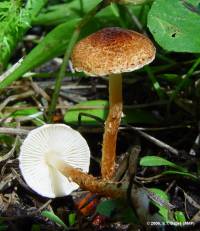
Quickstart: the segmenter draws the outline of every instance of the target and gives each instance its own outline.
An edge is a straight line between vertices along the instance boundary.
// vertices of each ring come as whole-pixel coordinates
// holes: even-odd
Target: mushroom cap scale
[[[70,165],[73,167],[81,169],[84,172],[88,172],[89,168],[90,156],[90,151],[86,141],[81,135],[81,134],[70,127],[66,125],[62,124],[47,124],[49,125],[44,125],[31,131],[26,138],[21,146],[19,159],[20,165],[20,169],[25,180],[28,185],[35,191],[41,195],[47,197],[53,198],[55,197],[68,195],[79,187],[77,184],[71,181],[60,173],[56,168],[49,164],[55,159],[57,158]]]
[[[81,40],[76,44],[74,48],[71,56],[73,65],[76,71],[82,71],[91,76],[103,76],[111,74],[115,74],[125,72],[130,72],[139,69],[153,61],[155,57],[156,50],[153,44],[150,39],[141,34],[134,31],[120,28],[116,27],[112,27],[108,28],[105,28],[96,32]]]

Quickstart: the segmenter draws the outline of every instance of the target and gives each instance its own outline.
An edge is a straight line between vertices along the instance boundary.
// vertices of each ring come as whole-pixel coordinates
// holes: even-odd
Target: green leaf
[[[41,215],[58,224],[64,228],[66,231],[68,228],[64,222],[57,216],[52,212],[45,210],[46,211],[42,211]]]
[[[155,156],[144,156],[146,157],[142,157],[140,161],[140,165],[143,166],[149,167],[158,166],[167,166],[175,168],[183,172],[187,172],[187,169],[182,167],[182,166],[177,165],[161,157]]]
[[[162,174],[164,175],[168,175],[172,174],[177,175],[181,175],[191,178],[195,180],[199,180],[199,178],[197,176],[187,172],[179,171],[171,170],[167,170],[169,171],[163,171]]]
[[[112,11],[116,18],[117,16],[119,18],[120,17],[120,13],[118,8],[116,4],[115,3],[111,3],[110,8],[111,6]]]
[[[81,118],[81,124],[88,125],[99,125],[98,121],[93,117],[95,117],[99,118],[103,123],[106,119],[108,114],[109,109],[108,108],[108,101],[104,100],[89,100],[91,101],[87,101],[81,102],[72,107],[66,112],[64,117],[64,121],[69,124],[78,125],[78,118],[80,113],[84,113],[84,114]],[[159,122],[152,113],[149,112],[141,109],[123,108],[124,113],[124,117],[122,119],[122,123],[126,124],[129,123],[145,123],[150,124],[157,123]],[[92,117],[89,116],[91,115]]]
[[[161,78],[170,82],[172,82],[176,83],[180,82],[180,78],[177,74],[169,73],[165,73],[167,74],[163,74],[158,77]]]
[[[25,9],[26,7],[27,11],[28,9],[31,17],[31,24],[33,24],[33,19],[40,13],[41,9],[45,6],[48,1],[49,0],[28,0],[26,4],[26,5]]]
[[[167,202],[169,202],[169,198],[166,192],[164,192],[164,191],[157,188],[150,188],[149,190],[154,193],[163,200]],[[154,204],[159,208],[159,212],[165,220],[166,221],[168,221],[168,209],[163,206],[162,206],[157,203]]]
[[[184,213],[181,211],[175,211],[175,213],[174,213],[176,221],[181,222],[186,222],[186,219]]]
[[[97,117],[103,121],[105,121],[106,118],[108,114],[108,101],[102,100],[92,100],[90,101],[85,101],[78,104],[69,109],[66,113],[64,117],[64,121],[67,123],[77,125],[78,123],[78,117],[80,113],[85,113],[85,115],[83,116],[81,116],[81,122],[82,124],[91,125],[96,125],[97,123],[96,119],[89,117],[89,115],[91,115],[95,117]]]
[[[134,212],[132,208],[127,205],[127,206],[122,209],[121,214],[120,212],[122,222],[127,223],[139,224],[140,223],[138,219],[138,218]]]
[[[160,189],[156,188],[150,188],[149,190],[154,193],[163,200],[166,200],[164,201],[169,202],[169,198],[168,194],[164,191]]]
[[[121,199],[108,199],[110,200],[103,201],[99,203],[96,209],[96,212],[104,216],[113,218],[114,219],[120,220],[123,222],[127,223],[131,223],[138,224],[139,222],[137,217],[133,210],[126,201],[125,201]]]
[[[33,107],[34,108],[21,109],[17,110],[10,115],[11,117],[16,118],[25,117],[29,117],[29,119],[31,118],[36,125],[39,126],[44,124],[44,122],[43,113],[41,112],[37,109]]]
[[[12,146],[13,142],[14,142],[14,138],[13,137],[8,135],[0,134],[0,144],[4,143],[8,146]]]
[[[198,9],[198,5],[199,1],[197,0],[189,0],[185,1],[175,0],[155,0],[149,13],[148,18],[148,26],[155,39],[161,47],[169,51],[184,52],[191,52],[200,53],[200,13]]]
[[[96,212],[100,214],[105,216],[110,217],[112,213],[118,206],[118,202],[116,200],[110,199],[111,200],[106,200],[99,203],[96,209]]]
[[[76,214],[74,213],[70,213],[68,217],[69,225],[69,226],[73,226],[75,224],[76,220]]]

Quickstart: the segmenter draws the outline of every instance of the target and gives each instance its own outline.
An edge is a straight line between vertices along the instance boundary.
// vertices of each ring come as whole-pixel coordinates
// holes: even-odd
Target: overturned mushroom
[[[40,195],[52,198],[67,195],[78,188],[79,186],[83,189],[106,196],[115,197],[122,197],[126,194],[126,190],[118,187],[118,183],[114,183],[98,180],[94,177],[85,173],[89,171],[90,153],[87,143],[80,133],[68,126],[63,124],[47,124],[49,125],[44,125],[31,131],[25,139],[21,147],[19,159],[21,172],[27,184]]]
[[[40,195],[52,198],[67,195],[79,187],[101,195],[117,198],[118,197],[126,198],[127,185],[119,182],[111,182],[104,180],[100,180],[86,173],[89,169],[90,153],[87,143],[80,133],[68,126],[63,124],[47,124],[49,125],[44,125],[31,131],[25,139],[21,147],[19,159],[21,172],[27,184]]]
[[[102,161],[101,165],[102,169],[102,177],[110,180],[114,173],[116,149],[116,144],[118,129],[120,123],[122,111],[122,78],[121,73],[128,72],[139,69],[153,61],[155,57],[155,48],[151,41],[145,36],[134,31],[113,27],[103,29],[79,41],[72,52],[72,62],[76,71],[82,71],[91,76],[104,76],[109,75],[109,113],[105,125],[105,130],[103,138],[102,153]]]
[[[20,168],[23,176],[27,184],[35,191],[41,195],[52,198],[66,195],[70,194],[74,190],[76,190],[79,186],[75,183],[70,180],[70,176],[66,178],[59,170],[59,168],[57,165],[57,161],[59,161],[75,168],[81,169],[84,172],[88,172],[89,168],[90,158],[90,151],[87,143],[80,133],[68,126],[63,124],[48,124],[35,129],[30,132],[24,141],[21,147],[19,159],[20,163]]]

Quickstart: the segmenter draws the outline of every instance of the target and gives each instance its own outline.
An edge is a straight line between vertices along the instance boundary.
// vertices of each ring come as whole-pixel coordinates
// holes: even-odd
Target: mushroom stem
[[[149,212],[149,207],[150,199],[148,195],[146,190],[142,187],[137,186],[136,184],[132,184],[131,189],[130,188],[130,184],[127,182],[122,183],[120,182],[112,182],[104,179],[100,180],[69,165],[65,162],[59,159],[55,158],[51,158],[48,164],[55,168],[68,178],[69,178],[74,182],[78,184],[82,189],[87,190],[93,193],[96,193],[103,196],[114,198],[120,198],[124,200],[128,200],[128,201],[133,207],[141,222],[146,225],[146,221],[152,220],[153,216]],[[131,190],[129,195],[129,190]]]
[[[122,78],[121,74],[113,74],[109,76],[109,113],[107,119],[105,123],[105,129],[103,137],[102,152],[101,171],[103,180],[104,179],[111,179],[114,173],[115,167],[116,149],[116,145],[118,130],[120,124],[122,112]]]
[[[105,180],[99,180],[91,175],[90,175],[79,170],[69,165],[63,161],[55,158],[49,164],[58,170],[65,176],[70,179],[74,182],[78,184],[82,189],[87,190],[93,193],[96,193],[103,196],[114,198],[125,198],[126,194],[127,186],[123,187],[125,186],[119,182],[115,183],[113,182],[109,182]]]

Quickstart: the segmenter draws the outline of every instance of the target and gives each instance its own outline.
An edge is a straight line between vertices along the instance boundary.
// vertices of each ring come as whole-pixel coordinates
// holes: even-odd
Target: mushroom
[[[67,195],[80,186],[82,188],[101,195],[113,198],[121,198],[127,201],[128,189],[130,192],[130,185],[127,181],[123,183],[119,182],[113,182],[105,180],[100,180],[86,173],[88,172],[89,166],[90,152],[87,144],[84,138],[79,133],[68,126],[63,124],[47,124],[49,125],[44,125],[31,131],[25,139],[21,147],[19,159],[21,172],[26,182],[34,191],[43,196],[52,198]],[[145,223],[149,218],[149,199],[146,190],[133,184],[131,190],[131,200],[136,211],[139,216],[141,221]]]
[[[81,135],[81,134],[70,127],[66,125],[62,124],[47,124],[35,129],[31,131],[25,139],[20,149],[19,161],[20,163],[20,169],[25,180],[28,185],[35,191],[39,194],[43,196],[52,198],[67,195],[78,188],[79,186],[75,183],[70,180],[70,176],[66,177],[61,173],[59,167],[62,165],[57,163],[61,163],[72,168],[77,168],[84,172],[88,172],[89,168],[90,158],[90,151],[86,141]]]
[[[116,145],[117,135],[122,113],[122,78],[121,73],[128,72],[139,69],[153,61],[155,57],[155,48],[151,41],[145,36],[134,31],[115,27],[105,28],[79,41],[75,46],[72,52],[72,62],[75,70],[84,72],[90,76],[109,76],[109,113],[105,125],[105,129],[103,137],[101,171],[103,179],[111,179],[115,169]]]
[[[26,182],[29,186],[31,188],[39,194],[43,196],[51,198],[64,196],[69,194],[80,186],[82,188],[101,195],[112,197],[124,197],[126,194],[127,186],[123,187],[121,183],[109,182],[105,180],[100,180],[87,173],[89,169],[90,152],[86,140],[82,137],[80,133],[68,126],[63,124],[47,124],[49,125],[44,125],[31,131],[25,139],[20,149],[19,162],[19,166],[22,174]]]

